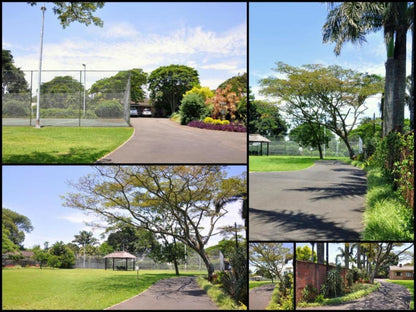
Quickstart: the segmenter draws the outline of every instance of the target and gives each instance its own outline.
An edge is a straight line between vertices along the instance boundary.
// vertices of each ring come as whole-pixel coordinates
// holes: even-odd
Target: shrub
[[[116,101],[103,101],[103,102],[99,104],[97,108],[95,109],[95,113],[98,117],[103,118],[119,118],[123,116],[123,109],[121,104]]]
[[[2,106],[2,116],[5,117],[28,117],[30,113],[30,109],[28,103],[23,102],[15,100],[10,100],[8,101],[3,103]]]
[[[344,284],[343,280],[341,276],[341,267],[338,265],[337,267],[329,271],[327,275],[327,279],[325,283],[322,287],[321,292],[325,297],[330,298],[338,297],[343,295],[344,293]]]
[[[194,120],[199,120],[207,116],[207,108],[204,102],[203,97],[197,94],[191,93],[184,96],[182,100],[180,105],[179,110],[181,117],[181,125],[185,125]]]
[[[246,127],[242,125],[234,123],[230,123],[229,125],[221,125],[209,124],[202,121],[193,121],[187,124],[189,125],[187,126],[200,128],[202,129],[217,130],[225,131],[240,132],[246,132]]]
[[[316,297],[318,294],[318,292],[316,288],[312,285],[309,285],[309,284],[303,289],[302,293],[302,297],[303,301],[308,303],[313,302],[314,302]]]

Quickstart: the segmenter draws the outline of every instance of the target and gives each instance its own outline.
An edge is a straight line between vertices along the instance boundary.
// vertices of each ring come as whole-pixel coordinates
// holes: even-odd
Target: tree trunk
[[[315,243],[311,243],[312,247],[312,249],[311,262],[314,263],[314,249]]]
[[[320,264],[324,264],[324,243],[317,243],[317,263]]]
[[[394,83],[394,79],[395,75],[394,74],[396,65],[396,61],[392,58],[388,58],[385,64],[386,72],[385,84],[383,112],[383,137],[387,136],[389,132],[393,131],[393,105]]]
[[[318,144],[318,148],[320,157],[320,159],[323,159],[323,156],[321,144]]]
[[[349,253],[350,255],[349,243],[345,243],[344,252],[345,260],[344,258],[345,266],[348,270],[349,268]]]
[[[211,264],[209,259],[205,251],[206,250],[197,250],[198,253],[202,259],[207,269],[208,275],[208,281],[210,281],[210,283],[213,279],[214,268],[213,264]]]
[[[348,150],[350,159],[353,159],[355,155],[354,151],[349,142],[348,137],[346,137],[342,135],[342,136],[337,133],[341,139],[342,139],[346,146]]]
[[[175,256],[174,263],[175,273],[178,277],[179,275],[178,263],[176,258]]]
[[[356,254],[357,262],[357,268],[360,269],[361,269],[362,265],[361,267],[361,247],[360,243],[357,243],[356,247],[357,249],[357,256]]]

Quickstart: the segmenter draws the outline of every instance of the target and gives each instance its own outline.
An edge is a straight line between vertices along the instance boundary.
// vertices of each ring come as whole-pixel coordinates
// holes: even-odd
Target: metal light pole
[[[84,64],[82,64],[84,68],[84,90],[83,107],[83,115],[85,119],[86,109],[86,65]]]
[[[40,128],[40,100],[41,90],[40,92],[41,86],[41,77],[42,61],[43,43],[44,23],[44,12],[46,9],[45,5],[41,7],[42,15],[42,21],[41,32],[40,51],[39,71],[38,82],[38,87],[37,102],[36,121],[36,128]]]

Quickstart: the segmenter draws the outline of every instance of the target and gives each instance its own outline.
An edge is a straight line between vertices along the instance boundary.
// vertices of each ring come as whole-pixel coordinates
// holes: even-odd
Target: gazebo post
[[[261,145],[259,146],[261,146],[260,151],[260,156],[263,156],[263,144],[262,146],[263,142],[260,142]]]
[[[114,264],[115,260],[114,262],[115,258],[112,259],[113,265],[113,272],[114,270]]]
[[[126,262],[126,268],[125,266],[126,269],[124,270],[128,271],[128,258],[125,258]]]
[[[269,144],[267,141],[267,156],[269,156]]]

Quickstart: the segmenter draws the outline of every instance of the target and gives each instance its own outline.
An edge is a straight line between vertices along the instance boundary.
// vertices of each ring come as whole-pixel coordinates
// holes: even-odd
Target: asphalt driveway
[[[372,311],[379,310],[410,310],[410,305],[411,295],[407,288],[403,286],[378,280],[381,284],[380,288],[374,292],[366,296],[353,301],[347,302],[343,304],[337,305],[301,308],[297,308],[297,310],[368,310]]]
[[[275,286],[275,284],[266,284],[251,289],[249,292],[249,310],[265,310],[271,299],[272,294]]]
[[[218,309],[208,296],[198,285],[195,277],[191,277],[177,277],[160,280],[145,291],[134,297],[112,306],[105,310],[180,310],[216,310]]]
[[[247,163],[247,133],[208,130],[190,127],[180,125],[166,118],[131,118],[131,123],[135,130],[134,135],[123,145],[108,155],[99,160],[98,163],[133,163],[137,164],[156,163],[170,164],[175,163],[199,163],[208,164],[212,163],[237,164]]]
[[[334,240],[350,241],[359,240],[363,227],[362,223],[366,190],[366,172],[357,168],[337,161],[318,161],[312,167],[298,171],[276,172],[254,172],[249,174],[249,240],[323,241]]]

